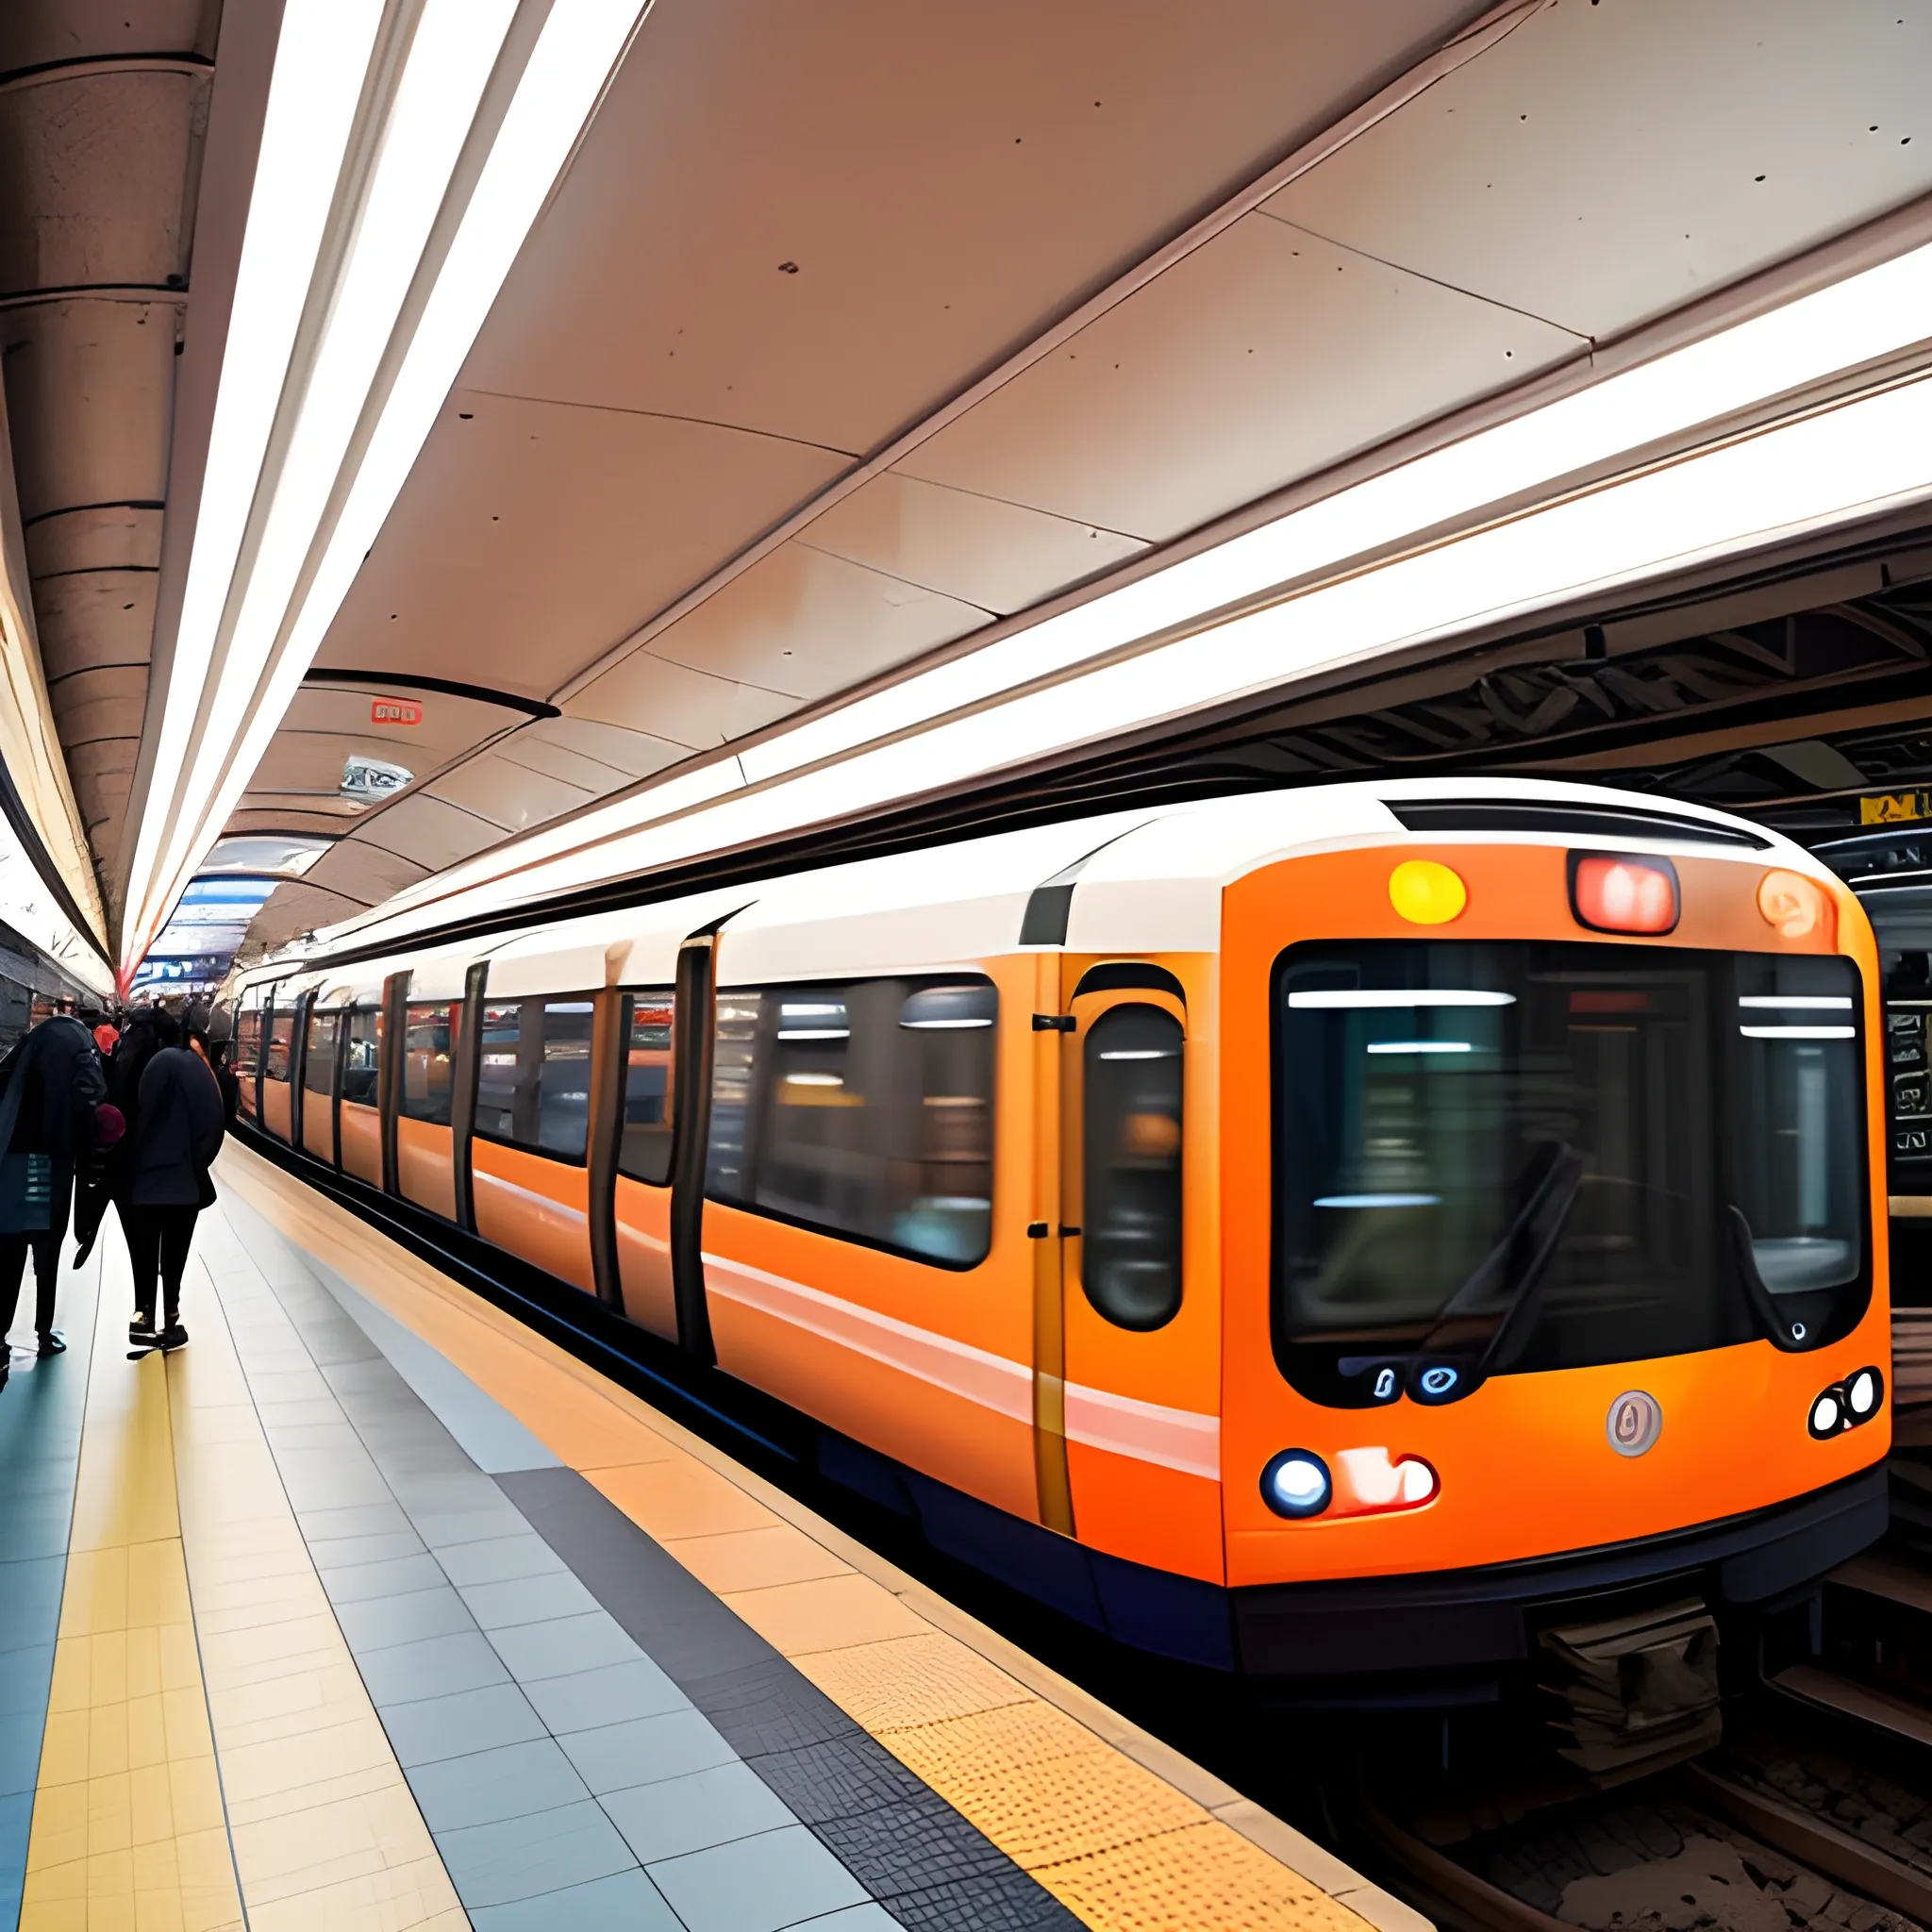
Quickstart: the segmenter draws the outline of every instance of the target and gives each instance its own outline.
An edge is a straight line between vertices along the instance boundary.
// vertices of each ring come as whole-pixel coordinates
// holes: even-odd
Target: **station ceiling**
[[[895,0],[654,0],[523,243],[390,508],[275,714],[205,871],[272,885],[245,940],[250,955],[344,921],[512,840],[757,745],[808,717],[1095,597],[1412,451],[1587,386],[1742,291],[1743,313],[1924,242],[1932,140],[1918,77],[1932,70],[1932,4],[1803,1],[1331,0],[993,0],[971,8],[906,8]],[[285,8],[192,0],[14,0],[0,30],[0,330],[12,488],[0,484],[9,593],[0,614],[20,715],[0,751],[50,874],[124,966],[142,949],[140,831],[182,808],[162,726],[217,385],[241,352],[230,315],[250,178]],[[1665,618],[1638,593],[1407,658],[1367,678],[1278,691],[1069,763],[1062,788],[1293,779],[1424,761],[1644,770],[1718,802],[1855,791],[1925,707],[1931,602],[1929,535],[1894,505],[1857,558],[1795,553],[1696,594],[1759,597],[1748,609]],[[524,0],[505,45],[547,12]]]

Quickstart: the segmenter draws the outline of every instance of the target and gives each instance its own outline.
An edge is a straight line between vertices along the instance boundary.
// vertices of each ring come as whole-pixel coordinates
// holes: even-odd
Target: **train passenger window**
[[[406,1117],[432,1124],[446,1125],[450,1124],[453,1074],[453,1031],[458,1005],[452,1002],[407,1004],[401,1111]]]
[[[991,1229],[992,1112],[997,991],[984,978],[878,979],[719,992],[708,1191],[713,1197],[946,1267],[969,1269],[988,1255]]]
[[[1179,1310],[1182,1287],[1182,1104],[1183,1030],[1178,1021],[1163,1008],[1139,1004],[1117,1006],[1101,1013],[1087,1032],[1083,1049],[1084,1107],[1081,1282],[1091,1303],[1105,1318],[1125,1328],[1143,1332],[1162,1326]]]
[[[266,1060],[264,1074],[268,1080],[286,1082],[290,1076],[290,1065],[293,1033],[293,1007],[278,1005],[270,1012]]]
[[[238,1014],[236,1024],[234,1072],[242,1080],[251,1080],[255,1074],[259,1048],[262,1017],[259,1009],[248,1009]]]
[[[306,1091],[327,1097],[332,1095],[340,1013],[336,1010],[320,1011],[311,1009],[308,1022],[303,1087]]]
[[[672,1124],[674,994],[668,990],[626,995],[623,1022],[626,1045],[623,1074],[622,1128],[617,1164],[620,1174],[659,1187],[669,1180],[673,1143]]]
[[[345,1101],[372,1107],[378,1105],[380,1054],[383,1015],[380,1006],[361,1006],[351,1009],[345,1016],[341,1097]]]
[[[561,1159],[580,1162],[586,1155],[593,1003],[588,998],[486,1003],[484,1007],[475,1127],[478,1135]]]

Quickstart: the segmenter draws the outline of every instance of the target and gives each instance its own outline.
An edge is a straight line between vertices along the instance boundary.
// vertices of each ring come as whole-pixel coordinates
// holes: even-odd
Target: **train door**
[[[1154,962],[1062,958],[1064,1008],[1058,1034],[1060,1313],[1067,1475],[1074,1531],[1090,1548],[1215,1582],[1224,1575],[1220,1498],[1218,1299],[1212,1243],[1211,1043],[1177,974]]]

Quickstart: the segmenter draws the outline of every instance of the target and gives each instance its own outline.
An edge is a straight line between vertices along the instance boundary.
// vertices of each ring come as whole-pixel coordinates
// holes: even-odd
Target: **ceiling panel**
[[[652,641],[651,652],[668,660],[802,700],[815,699],[852,685],[988,622],[991,612],[796,542],[773,552]]]
[[[500,840],[501,830],[477,816],[439,798],[419,791],[400,800],[361,829],[362,840],[430,870],[441,869]],[[324,877],[322,868],[344,853],[341,845],[324,861],[320,861],[308,876],[321,884],[332,883],[334,872]]]
[[[319,836],[333,841],[344,832],[343,815],[325,808],[301,809],[298,802],[270,792],[266,805],[236,810],[228,822],[221,841],[260,835]]]
[[[530,240],[465,373],[475,386],[733,423],[841,450],[869,451],[1357,103],[1484,8],[1455,0],[1201,0],[1180,8],[1159,0],[988,0],[968,8],[877,0],[821,0],[809,7],[756,0],[657,0],[570,174]]]
[[[795,708],[795,700],[785,693],[743,685],[726,677],[713,676],[641,650],[629,656],[569,700],[567,715],[576,719],[600,721],[643,730],[691,750],[711,749],[780,718]]]
[[[1269,208],[1357,248],[1603,339],[1932,189],[1932,116],[1924,77],[1932,70],[1932,9],[1922,0],[1607,0],[1602,6],[1571,0],[1544,10],[1271,200]]]
[[[520,831],[589,803],[597,792],[510,761],[492,749],[466,761],[435,782],[427,795],[451,802],[505,832]]]
[[[508,754],[539,769],[547,768],[531,757],[532,746],[542,745],[620,771],[629,781],[647,775],[686,756],[687,746],[664,738],[591,719],[568,715],[536,722],[520,732]],[[557,774],[568,777],[570,773],[560,769]]]
[[[303,880],[369,904],[375,904],[424,877],[431,868],[358,839],[343,840],[315,863]]]
[[[80,570],[39,579],[35,586],[38,633],[45,674],[51,682],[75,672],[113,665],[137,665],[146,669],[155,612],[156,572],[140,570]]]
[[[1169,538],[1421,422],[1584,350],[1577,337],[1332,244],[1259,212],[1244,217],[911,452],[901,471],[1157,541]]]
[[[812,521],[804,543],[1004,616],[1139,554],[1146,545],[1139,539],[887,471]]]
[[[741,430],[613,410],[542,404],[458,391],[445,407],[398,504],[330,630],[317,660],[323,667],[401,670],[544,698],[847,466],[842,456]]]
[[[593,795],[628,785],[639,773],[615,765],[605,758],[592,757],[541,733],[544,726],[566,721],[541,721],[499,742],[492,754],[506,762]],[[648,741],[657,748],[649,769],[659,769],[684,756],[684,749],[663,741],[646,741],[637,734],[629,734],[640,747]]]

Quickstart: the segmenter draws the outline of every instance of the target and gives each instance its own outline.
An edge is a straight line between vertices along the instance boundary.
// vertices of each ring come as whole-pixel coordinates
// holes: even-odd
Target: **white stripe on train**
[[[708,1291],[805,1330],[929,1385],[1030,1426],[1032,1423],[1032,1373],[1025,1366],[741,1262],[708,1253],[703,1257]],[[1174,1408],[1069,1382],[1064,1386],[1068,1440],[1214,1482],[1219,1480],[1220,1423],[1218,1416]]]

